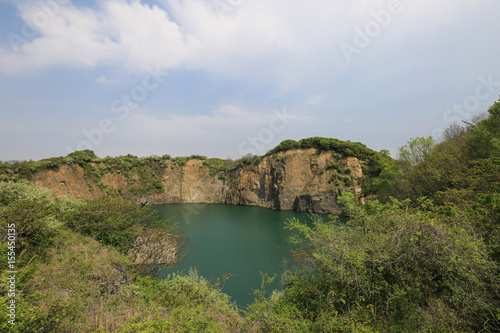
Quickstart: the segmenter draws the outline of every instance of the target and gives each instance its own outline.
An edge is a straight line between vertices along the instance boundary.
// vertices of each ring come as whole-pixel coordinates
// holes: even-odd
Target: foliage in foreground
[[[255,303],[249,306],[243,320],[217,284],[211,284],[191,270],[187,275],[173,274],[163,282],[137,271],[125,254],[144,226],[155,218],[138,206],[110,199],[83,202],[70,199],[52,200],[46,190],[21,183],[0,183],[0,201],[1,251],[7,252],[5,237],[6,224],[15,223],[18,229],[17,257],[18,283],[17,305],[19,309],[15,331],[24,332],[376,332],[491,332],[500,330],[500,284],[499,280],[500,244],[500,102],[490,107],[489,116],[465,127],[453,126],[445,132],[446,139],[437,143],[431,138],[416,138],[401,148],[399,163],[393,163],[381,153],[372,154],[361,147],[318,138],[307,139],[298,145],[302,148],[328,149],[336,145],[345,156],[357,156],[366,153],[368,169],[375,177],[368,185],[368,193],[378,193],[378,200],[369,201],[363,208],[348,191],[338,198],[345,215],[350,217],[349,223],[315,221],[313,228],[296,220],[289,220],[286,226],[299,232],[294,240],[299,248],[292,254],[297,263],[288,268],[282,278],[283,290],[267,296],[264,288],[274,279],[264,275],[262,288],[256,292]],[[143,159],[129,156],[114,160],[125,173],[130,163],[143,164],[171,157]],[[7,306],[6,261],[1,264],[0,306]],[[230,169],[233,164],[220,160],[208,161],[200,157],[216,173]],[[87,163],[96,157],[89,152],[82,152],[66,158]],[[28,175],[38,166],[26,162],[17,172]],[[297,141],[282,142],[278,150],[297,148]],[[6,180],[14,171],[0,164],[0,172]],[[54,166],[65,161],[57,158],[43,161],[44,165]],[[0,329],[6,330],[7,317],[1,312]],[[173,161],[179,166],[187,161],[183,158]],[[252,164],[252,157],[242,164]]]
[[[300,248],[293,254],[300,268],[287,270],[282,279],[284,291],[267,298],[260,298],[250,307],[248,316],[262,331],[349,332],[487,332],[500,331],[500,132],[500,100],[490,108],[487,115],[477,117],[463,127],[455,123],[446,130],[442,141],[436,142],[432,137],[411,139],[401,150],[398,163],[380,160],[380,156],[372,155],[378,161],[371,170],[379,169],[365,193],[376,193],[378,200],[370,201],[362,208],[350,192],[345,192],[339,198],[343,214],[350,217],[349,223],[342,224],[336,218],[327,224],[317,220],[313,228],[294,220],[288,221],[288,227],[299,232],[295,240]]]
[[[423,209],[407,210],[407,203],[395,200],[389,204],[371,204],[372,213],[368,214],[358,206],[354,197],[348,195],[344,200],[345,205],[350,207],[351,217],[348,223],[343,224],[336,220],[327,223],[317,220],[312,228],[294,219],[287,221],[288,228],[297,230],[299,234],[294,240],[300,247],[293,255],[299,265],[299,269],[288,269],[283,278],[284,291],[268,298],[259,300],[250,308],[251,312],[248,318],[259,324],[261,330],[267,332],[288,331],[341,332],[447,332],[492,331],[500,329],[500,315],[498,267],[490,257],[486,246],[466,217],[457,211],[445,216],[429,211],[430,202],[422,200]]]
[[[59,233],[58,242],[48,251],[45,261],[32,261],[30,265],[19,270],[18,275],[23,277],[22,283],[17,286],[21,291],[16,298],[17,307],[16,326],[8,331],[17,332],[173,332],[230,332],[240,321],[236,307],[228,301],[228,297],[192,270],[188,275],[179,274],[160,281],[153,277],[143,275],[135,271],[127,258],[111,248],[106,248],[92,239],[62,228]],[[6,306],[7,299],[4,284],[1,288],[0,306]],[[7,318],[2,311],[0,331],[7,329]]]
[[[15,223],[17,232],[16,247],[16,325],[10,326],[6,311],[0,311],[0,331],[19,332],[217,332],[235,332],[242,322],[235,305],[229,301],[229,297],[220,292],[223,283],[212,284],[193,271],[186,274],[178,273],[160,281],[156,277],[146,274],[143,269],[132,264],[130,259],[124,255],[130,245],[137,230],[145,231],[144,223],[158,227],[160,221],[153,219],[147,208],[125,202],[109,199],[85,202],[72,199],[49,199],[51,191],[23,183],[0,183],[0,209],[1,247],[2,253],[7,253],[6,231],[8,224]],[[10,302],[7,263],[5,259],[1,263],[0,306],[5,309]],[[169,230],[174,228],[167,223]]]
[[[107,197],[95,200],[89,200],[83,205],[65,214],[62,218],[66,226],[82,234],[90,236],[104,244],[113,247],[123,254],[127,254],[136,245],[135,242],[139,237],[146,239],[151,243],[157,242],[174,236],[176,240],[177,263],[182,262],[186,255],[187,240],[183,235],[182,231],[175,231],[177,224],[171,224],[170,221],[164,221],[158,218],[158,212],[150,210],[150,208],[119,199]],[[155,253],[143,254],[149,258],[153,257]]]

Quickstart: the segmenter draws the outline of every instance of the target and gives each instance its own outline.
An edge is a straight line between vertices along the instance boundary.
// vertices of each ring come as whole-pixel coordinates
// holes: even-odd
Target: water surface
[[[242,308],[253,302],[253,290],[259,289],[262,281],[260,272],[264,272],[270,275],[277,274],[276,282],[270,286],[271,290],[280,288],[279,281],[281,274],[284,260],[291,261],[290,250],[294,247],[287,241],[294,232],[284,229],[284,222],[289,218],[295,217],[305,222],[310,220],[307,214],[290,211],[279,211],[257,207],[214,204],[207,205],[199,204],[171,204],[154,206],[158,211],[162,219],[168,219],[174,217],[174,222],[179,222],[179,228],[184,230],[191,243],[197,244],[191,253],[182,264],[174,269],[161,272],[160,277],[182,269],[187,273],[190,267],[195,267],[204,278],[214,279],[228,273],[233,274],[222,289]]]

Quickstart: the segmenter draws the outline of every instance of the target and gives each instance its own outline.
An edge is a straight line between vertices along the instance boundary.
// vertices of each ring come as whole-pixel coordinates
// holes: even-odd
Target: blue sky
[[[0,160],[38,159],[65,155],[76,149],[92,149],[100,157],[130,154],[141,156],[169,154],[175,156],[199,154],[211,157],[238,158],[248,153],[263,154],[283,140],[319,136],[362,142],[374,150],[389,149],[394,158],[398,148],[414,137],[435,135],[454,121],[468,120],[472,115],[486,110],[500,95],[500,45],[498,41],[500,4],[499,0],[370,0],[286,0],[94,0],[0,0]]]

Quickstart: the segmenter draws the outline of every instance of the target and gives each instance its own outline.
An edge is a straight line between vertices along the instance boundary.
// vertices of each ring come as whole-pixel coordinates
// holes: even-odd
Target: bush
[[[372,207],[373,215],[367,215],[352,196],[346,196],[344,204],[351,209],[351,220],[346,224],[341,224],[336,221],[329,223],[315,221],[313,229],[294,219],[287,221],[287,228],[297,230],[303,237],[297,239],[301,250],[294,257],[302,269],[288,271],[284,278],[286,302],[295,304],[304,317],[318,322],[331,318],[338,320],[366,323],[380,331],[476,331],[487,327],[493,330],[500,328],[500,323],[497,317],[499,305],[497,267],[488,256],[487,248],[481,238],[475,235],[462,215],[440,219],[430,212],[424,212],[433,206],[429,201],[421,200],[423,210],[407,211],[406,204],[395,200],[389,204]]]
[[[54,157],[52,158],[44,159],[37,162],[38,168],[43,169],[56,169],[60,167],[61,165],[66,163],[68,161],[63,157]]]
[[[347,176],[343,178],[344,185],[347,187],[353,186],[353,182],[350,176]]]
[[[141,194],[148,195],[162,193],[165,191],[163,184],[160,180],[153,180],[152,183],[148,184],[147,183],[142,185],[138,187],[132,187],[130,190],[131,193],[136,194]]]
[[[285,152],[289,150],[301,148],[299,143],[297,141],[289,139],[282,141],[280,144],[271,150],[265,155],[268,155],[275,154],[279,152]]]
[[[38,202],[46,201],[50,198],[52,194],[51,190],[45,187],[39,186],[35,186],[25,182],[0,182],[0,204],[4,205],[8,205],[12,203],[17,201]]]
[[[488,118],[483,120],[473,128],[473,132],[466,145],[467,152],[472,158],[477,159],[497,158],[500,157],[500,100],[492,105],[488,110]]]
[[[72,229],[78,232],[91,237],[106,245],[112,246],[122,253],[127,255],[132,248],[139,236],[145,237],[152,243],[170,239],[172,233],[176,238],[176,247],[177,259],[176,263],[180,263],[187,254],[183,252],[186,248],[187,244],[187,239],[183,237],[182,232],[175,232],[176,226],[168,221],[160,220],[156,211],[152,211],[150,208],[119,199],[115,199],[107,197],[95,200],[88,200],[86,204],[69,212],[64,217],[67,226]],[[142,256],[149,257],[154,257],[154,247],[152,247]],[[173,263],[164,263],[170,265]]]
[[[238,331],[237,327],[241,325],[235,304],[231,302],[229,296],[220,292],[227,277],[220,279],[214,284],[201,277],[196,270],[190,269],[188,274],[176,273],[168,275],[165,279],[158,281],[150,277],[140,277],[136,282],[140,293],[147,303],[157,303],[171,310],[170,316],[160,321],[131,323],[126,326],[125,332],[137,332],[137,329],[158,325],[170,331],[183,332],[229,332]]]
[[[96,153],[95,155],[94,151],[87,149],[88,150],[83,150],[75,151],[67,155],[67,157],[79,158],[83,159],[87,159],[89,160],[97,158]]]
[[[279,152],[285,152],[292,149],[305,149],[314,148],[320,151],[334,151],[346,157],[350,156],[359,158],[364,160],[370,158],[375,152],[367,147],[363,144],[358,142],[342,141],[338,139],[318,137],[312,137],[310,138],[303,139],[298,142],[291,140],[285,140],[266,154],[267,155],[275,154]]]
[[[338,172],[339,173],[343,172],[342,171],[342,169],[340,165],[335,161],[331,161],[326,167],[326,170],[333,170]]]
[[[117,247],[122,253],[126,253],[131,247],[139,233],[139,223],[144,221],[145,217],[141,212],[136,205],[113,199],[106,198],[104,199],[87,201],[85,205],[70,212],[65,216],[66,225],[70,228],[85,235],[88,235],[105,244]]]
[[[189,158],[187,157],[176,157],[172,159],[173,163],[178,165],[182,167],[183,166],[189,161]]]
[[[225,172],[232,168],[234,166],[234,162],[231,160],[227,160],[216,158],[212,158],[204,160],[203,165],[209,168],[210,176],[214,176],[220,173]]]
[[[2,182],[0,186],[0,238],[2,242],[2,249],[8,244],[12,244],[9,249],[10,252],[14,252],[17,260],[20,260],[22,255],[26,249],[43,250],[46,246],[52,242],[52,238],[55,234],[54,228],[59,224],[52,215],[53,205],[48,201],[52,193],[49,189],[43,187],[39,187],[23,182]],[[11,230],[15,231],[14,232],[15,239],[10,239],[11,233],[7,232]]]
[[[254,165],[259,164],[263,157],[261,156],[254,155],[250,153],[246,155],[235,161],[235,168],[241,168],[245,166]]]
[[[49,226],[51,205],[47,202],[25,201],[16,201],[1,210],[0,215],[1,241],[6,244],[11,241],[14,241],[13,249],[8,250],[16,253],[16,259],[20,260],[25,249],[31,249],[42,250],[52,242],[52,238],[55,234],[54,230]],[[8,230],[14,230],[15,239],[8,239]]]

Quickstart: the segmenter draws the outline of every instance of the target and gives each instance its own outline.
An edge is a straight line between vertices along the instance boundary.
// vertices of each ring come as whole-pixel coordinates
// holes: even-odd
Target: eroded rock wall
[[[191,203],[220,203],[257,206],[281,210],[292,210],[316,213],[339,213],[339,208],[336,202],[337,192],[348,190],[359,195],[361,191],[360,183],[363,178],[361,163],[357,158],[340,159],[333,152],[319,152],[314,149],[298,149],[263,157],[256,163],[222,173],[216,173],[205,165],[202,160],[192,159],[182,166],[169,162],[160,172],[154,174],[155,179],[159,180],[164,189],[161,193],[149,194],[138,194],[132,190],[139,178],[138,173],[133,170],[128,174],[108,172],[103,174],[99,179],[85,176],[84,169],[78,165],[63,165],[57,169],[40,170],[32,179],[35,184],[51,188],[55,197],[71,196],[87,199],[99,198],[109,192],[118,193],[144,204]],[[146,172],[152,172],[149,168]]]

